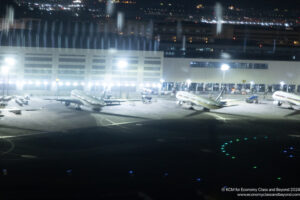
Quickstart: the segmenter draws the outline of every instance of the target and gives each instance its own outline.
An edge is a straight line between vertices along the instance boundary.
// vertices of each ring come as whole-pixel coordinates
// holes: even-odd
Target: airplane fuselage
[[[193,105],[203,107],[207,109],[218,109],[222,107],[222,103],[219,102],[212,99],[199,96],[192,94],[188,92],[183,91],[177,92],[176,97],[179,103],[187,103],[191,104],[192,107]]]
[[[274,95],[273,93],[272,97],[274,100],[274,102],[280,106],[283,103],[287,103],[291,105],[300,106],[300,96],[299,96],[295,94],[285,92],[281,91],[276,91],[278,92],[274,92]]]
[[[71,93],[71,97],[72,97],[79,100],[82,104],[83,105],[89,107],[93,110],[96,111],[100,111],[102,107],[106,106],[106,103],[104,101],[100,100],[88,95],[81,91],[77,90],[73,90]]]

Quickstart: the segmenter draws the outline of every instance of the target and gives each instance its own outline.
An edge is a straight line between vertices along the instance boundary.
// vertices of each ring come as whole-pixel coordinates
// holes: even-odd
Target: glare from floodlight
[[[8,58],[4,58],[6,59],[4,60],[6,64],[10,65],[10,66],[14,65],[16,61],[15,60],[15,59],[11,57],[6,57]]]
[[[119,83],[118,81],[117,86],[120,87],[121,85],[120,81]]]
[[[75,82],[74,81],[73,86],[77,86],[78,84],[79,83]]]
[[[66,82],[66,86],[70,86],[70,82]]]
[[[141,82],[140,87],[144,87],[144,84],[142,83]]]
[[[226,71],[230,69],[230,66],[227,64],[222,64],[221,66],[221,70],[224,71]]]
[[[286,82],[282,81],[280,83],[281,86],[285,85],[285,83]]]
[[[9,67],[7,66],[2,66],[1,70],[2,72],[2,74],[7,75],[9,72]]]
[[[32,81],[28,81],[28,84],[31,85],[32,83]]]
[[[63,82],[59,82],[59,86],[63,86],[65,84]]]
[[[164,79],[160,79],[160,82],[163,83],[166,81]]]
[[[186,82],[189,86],[190,85],[192,81],[189,79],[187,79]]]
[[[41,85],[40,84],[40,81],[36,81],[35,84],[37,86]]]
[[[127,87],[130,85],[126,82],[125,85]]]
[[[158,83],[157,86],[159,88],[163,87],[162,86],[162,84]]]
[[[255,84],[254,81],[250,81],[250,84],[253,85]]]
[[[81,82],[81,85],[84,86],[86,84],[83,82]]]
[[[128,64],[129,63],[125,60],[119,60],[117,64],[118,68],[121,69],[127,68]]]
[[[147,82],[146,87],[150,87],[150,84],[148,83]]]
[[[42,82],[45,84],[43,85],[48,85],[48,82],[46,81]]]
[[[54,85],[55,87],[56,83],[55,81],[54,81],[52,81],[52,85]]]

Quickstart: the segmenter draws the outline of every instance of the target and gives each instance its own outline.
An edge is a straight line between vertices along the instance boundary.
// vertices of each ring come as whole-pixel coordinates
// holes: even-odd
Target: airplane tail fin
[[[225,91],[225,87],[223,87],[220,93],[215,100],[215,101],[219,102],[221,97],[222,97]]]

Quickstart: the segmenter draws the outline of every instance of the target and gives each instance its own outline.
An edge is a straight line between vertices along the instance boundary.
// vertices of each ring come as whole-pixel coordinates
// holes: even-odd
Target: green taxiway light
[[[236,138],[236,142],[239,142],[241,140],[237,139]]]
[[[224,145],[228,145],[228,143],[224,143]]]
[[[228,156],[231,154],[227,153],[224,155]]]
[[[281,180],[281,177],[277,177],[277,180]]]
[[[227,151],[224,150],[221,152],[225,153]]]
[[[229,140],[229,143],[233,143],[232,139],[230,142]]]
[[[257,166],[253,166],[254,169],[257,169]]]
[[[248,140],[248,138],[244,138],[244,140]]]
[[[254,140],[258,139],[256,138],[258,137],[253,137]]]
[[[233,156],[230,158],[234,159],[237,157]]]

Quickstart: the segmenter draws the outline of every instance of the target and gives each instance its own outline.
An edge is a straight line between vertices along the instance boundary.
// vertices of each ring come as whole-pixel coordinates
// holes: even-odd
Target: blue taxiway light
[[[201,178],[196,178],[196,181],[199,182],[201,181]]]
[[[291,158],[295,157],[293,155],[289,155],[290,159]]]
[[[293,150],[295,148],[291,147],[290,146],[290,150]]]
[[[284,149],[283,153],[287,153],[286,149],[285,151]]]
[[[134,173],[133,170],[128,170],[130,171],[127,173],[132,174]]]

